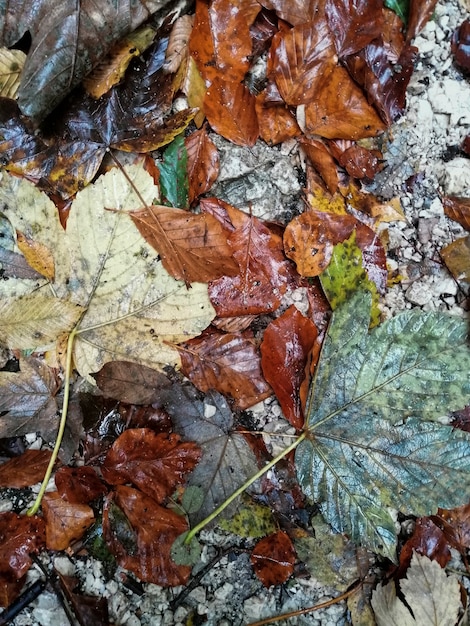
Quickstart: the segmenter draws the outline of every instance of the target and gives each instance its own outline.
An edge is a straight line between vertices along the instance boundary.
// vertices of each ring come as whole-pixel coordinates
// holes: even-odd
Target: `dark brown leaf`
[[[466,72],[470,72],[470,19],[463,21],[459,28],[454,31],[452,38],[452,52],[454,56],[455,62],[458,66]]]
[[[443,248],[442,248],[440,253],[447,267],[457,281],[470,281],[470,235],[465,236],[457,239]]]
[[[233,398],[237,408],[245,409],[268,397],[272,392],[261,371],[260,355],[255,342],[251,333],[224,333],[210,329],[198,337],[177,346],[182,362],[182,371],[196,387],[202,391],[214,389]]]
[[[410,4],[407,28],[407,41],[409,42],[416,37],[417,34],[421,31],[432,16],[438,0],[410,0]]]
[[[462,227],[468,231],[470,231],[470,198],[451,196],[443,196],[442,201],[445,214],[451,219],[459,223]]]
[[[293,25],[301,25],[312,19],[312,16],[319,12],[324,12],[324,4],[323,0],[290,0],[287,2],[284,0],[260,0],[260,4],[264,7],[270,10],[274,10],[280,18]]]
[[[8,461],[0,466],[0,486],[4,487],[21,488],[33,485],[43,480],[52,452],[46,450],[26,450],[23,454]]]
[[[185,518],[159,505],[151,498],[132,488],[125,486],[118,486],[115,492],[108,497],[103,510],[103,534],[108,546],[116,557],[120,566],[133,572],[144,582],[149,582],[166,587],[186,584],[192,569],[188,566],[177,566],[170,557],[171,546],[178,536],[188,529]],[[114,501],[127,518],[136,534],[137,539],[136,554],[130,554],[126,548],[114,534],[109,515],[110,505]]]
[[[175,434],[156,433],[147,428],[126,430],[114,443],[107,455],[101,469],[104,480],[113,485],[132,483],[157,502],[161,503],[174,492],[176,486],[184,482],[186,474],[194,468],[200,457],[200,450],[196,444],[189,442],[182,443],[179,436]]]
[[[373,179],[376,173],[382,169],[383,165],[381,161],[381,153],[375,150],[370,150],[358,145],[353,145],[342,153],[338,161],[341,166],[345,168],[349,175],[357,179]]]
[[[444,534],[438,526],[433,522],[431,518],[425,517],[417,520],[413,534],[405,543],[400,553],[399,566],[397,576],[402,577],[410,564],[413,553],[416,552],[438,562],[444,568],[452,557]]]
[[[105,364],[98,373],[93,374],[96,383],[104,395],[129,404],[147,405],[151,404],[157,400],[160,389],[170,386],[168,378],[162,373],[140,364],[134,362],[122,361],[113,361]]]
[[[439,508],[437,514],[431,518],[435,524],[437,524],[444,534],[446,539],[450,545],[465,555],[470,547],[470,504],[465,505],[449,510]]]
[[[30,556],[32,554],[37,554],[45,545],[45,524],[43,519],[35,515],[30,517],[18,515],[12,512],[0,513],[0,573],[13,575],[17,580],[25,575],[32,563]]]
[[[451,414],[452,418],[451,423],[453,427],[458,428],[465,431],[470,432],[470,405],[468,405],[460,411],[455,412]]]
[[[300,392],[300,387],[305,377],[308,356],[313,347],[318,334],[315,324],[310,320],[302,315],[295,306],[291,305],[279,318],[269,324],[265,331],[261,345],[262,365],[263,372],[266,379],[272,387],[278,399],[286,419],[297,429],[302,428],[304,421]]]
[[[95,470],[91,467],[87,466],[81,467],[62,467],[58,469],[54,477],[56,486],[59,494],[62,499],[74,504],[88,504],[102,495],[106,494],[108,490],[106,486],[98,476]]]
[[[75,541],[81,538],[87,529],[94,521],[94,513],[90,506],[86,504],[72,504],[62,499],[58,492],[49,492],[44,495],[42,502],[42,506],[43,514],[46,525],[46,544],[48,549],[53,550],[65,550]]]
[[[76,577],[66,576],[57,571],[62,590],[71,606],[78,621],[81,626],[109,626],[108,602],[106,598],[102,597],[86,596],[79,592],[79,581]]]
[[[185,139],[185,146],[187,151],[188,159],[189,197],[190,204],[193,204],[199,197],[210,189],[217,178],[219,171],[219,156],[218,151],[215,145],[208,135],[205,127],[192,133]]]
[[[293,545],[288,535],[284,531],[279,531],[264,538],[257,543],[251,555],[250,559],[256,574],[265,587],[269,588],[273,585],[279,585],[283,583],[293,574],[296,555]]]
[[[337,53],[340,58],[357,52],[383,33],[383,16],[382,12],[383,4],[381,0],[326,0],[325,12],[334,40]]]

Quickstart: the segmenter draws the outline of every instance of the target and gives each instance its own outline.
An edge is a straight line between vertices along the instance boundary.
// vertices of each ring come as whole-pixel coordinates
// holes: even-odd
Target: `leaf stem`
[[[193,528],[189,531],[184,541],[185,544],[189,544],[196,535],[201,530],[214,519],[253,483],[266,473],[270,469],[297,447],[299,443],[305,439],[308,433],[305,430],[297,439],[251,477],[208,516],[200,522]]]
[[[53,450],[41,487],[34,503],[27,512],[28,517],[36,514],[40,506],[50,478],[52,474],[53,468],[58,456],[64,433],[66,424],[70,393],[70,382],[72,370],[72,350],[75,337],[78,332],[78,323],[71,332],[68,338],[67,345],[66,365],[65,369],[64,392],[63,402],[61,415],[58,432]]]

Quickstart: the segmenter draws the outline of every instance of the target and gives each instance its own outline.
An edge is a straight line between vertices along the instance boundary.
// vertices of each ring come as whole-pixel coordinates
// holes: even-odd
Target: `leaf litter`
[[[289,338],[292,333],[303,345],[293,353],[264,349],[263,367],[287,416],[302,434],[282,454],[297,447],[295,462],[300,485],[333,529],[373,551],[396,561],[395,508],[403,514],[431,515],[439,506],[454,507],[468,498],[464,458],[468,455],[468,436],[440,418],[468,403],[468,381],[462,373],[469,370],[464,321],[432,313],[407,312],[380,324],[379,294],[386,293],[385,238],[377,238],[377,222],[401,217],[376,207],[376,223],[364,215],[359,218],[351,192],[343,192],[336,162],[352,176],[371,178],[379,169],[380,154],[350,141],[378,134],[404,111],[405,91],[416,52],[407,42],[423,25],[418,11],[410,10],[410,29],[407,41],[378,3],[362,4],[361,18],[336,1],[326,2],[313,19],[299,3],[247,2],[243,12],[224,0],[196,4],[196,21],[183,35],[176,55],[182,58],[179,70],[175,61],[170,70],[180,75],[163,77],[170,69],[165,48],[168,31],[157,36],[155,44],[95,106],[86,95],[75,99],[72,112],[62,114],[62,153],[57,154],[49,137],[36,132],[8,100],[2,124],[6,128],[1,148],[10,170],[40,183],[58,206],[97,174],[105,150],[146,152],[173,141],[157,168],[146,158],[151,177],[140,164],[112,168],[78,193],[61,218],[52,201],[31,182],[3,173],[0,188],[9,248],[2,248],[2,261],[10,273],[2,286],[2,341],[20,358],[20,372],[0,372],[8,403],[3,418],[9,429],[14,406],[13,381],[20,382],[31,351],[46,353],[27,427],[42,414],[48,417],[60,408],[59,380],[68,341],[64,407],[68,401],[73,348],[73,367],[91,384],[95,379],[105,394],[131,404],[127,414],[139,414],[138,428],[130,428],[130,417],[100,466],[111,491],[105,496],[102,533],[119,564],[143,580],[163,585],[186,584],[191,570],[170,556],[174,540],[191,526],[195,532],[244,483],[257,479],[249,491],[256,498],[264,469],[280,475],[262,444],[243,432],[247,417],[233,412],[217,388],[232,397],[235,407],[248,408],[271,392],[261,374],[257,325],[254,334],[244,329],[260,314],[271,316],[265,334]],[[183,142],[181,133],[196,113],[188,108],[180,116],[169,113],[178,86],[185,71],[188,82],[182,89],[190,100],[191,88],[213,129],[233,142],[252,147],[259,133],[270,144],[304,133],[308,198],[317,184],[315,167],[326,185],[321,212],[306,206],[306,227],[265,223],[219,199],[200,198],[217,178],[217,152],[204,127]],[[71,477],[67,488],[63,485],[45,499],[46,545],[65,549],[95,520],[85,493],[73,502],[88,478],[95,487],[90,499],[107,493],[108,487],[91,476]],[[280,584],[292,575],[295,552],[283,528],[261,540],[251,562],[263,585]],[[256,54],[268,53],[267,85],[257,97],[241,82]],[[301,285],[316,307],[284,318],[282,298]],[[206,394],[152,369],[191,355],[182,371]],[[334,312],[325,335],[315,293],[320,284]],[[156,108],[146,101],[143,88],[159,84],[161,99]],[[168,430],[168,417],[156,426],[151,412],[167,413],[186,444]],[[164,460],[193,446],[184,469]],[[77,166],[70,181],[59,172],[78,149]],[[299,493],[284,491],[286,501],[310,510]],[[288,379],[288,391],[267,373],[270,365]],[[308,94],[314,77],[329,75],[316,91],[316,102]],[[465,223],[464,202],[451,205],[456,217]],[[312,274],[309,258],[318,254],[318,240],[325,247]],[[339,216],[327,196],[341,191]],[[278,506],[279,520],[291,518],[287,504]],[[309,398],[304,404],[307,373],[312,376]],[[414,560],[408,569],[409,581],[417,577]],[[332,96],[339,89],[348,96],[339,103]],[[324,229],[323,239],[311,228],[312,221]],[[455,542],[445,520],[451,512],[438,520]],[[227,22],[238,35],[227,41]],[[117,115],[119,107],[129,104],[128,115]],[[390,600],[388,613],[403,610]],[[201,458],[184,486],[184,475]],[[157,554],[153,537],[158,535],[162,549]],[[213,252],[207,256],[206,241],[214,241]],[[187,211],[200,200],[201,213]],[[231,358],[235,346],[241,356],[235,364]],[[327,563],[325,578],[335,570]]]

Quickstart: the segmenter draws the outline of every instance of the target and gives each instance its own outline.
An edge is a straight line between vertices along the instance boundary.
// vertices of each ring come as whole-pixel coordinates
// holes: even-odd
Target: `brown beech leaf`
[[[256,97],[255,105],[259,128],[259,133],[261,138],[270,145],[276,145],[301,134],[299,126],[294,116],[284,104],[270,104],[267,100],[267,96],[266,91],[264,91]]]
[[[61,498],[73,504],[87,504],[108,492],[107,487],[99,477],[94,469],[88,465],[81,467],[62,467],[58,469],[55,475],[55,483],[59,494]]]
[[[260,349],[262,357],[261,362],[263,372],[266,379],[272,387],[278,399],[286,419],[297,429],[302,428],[304,421],[300,392],[300,388],[305,376],[305,371],[309,354],[313,347],[318,334],[315,324],[300,313],[300,311],[292,304],[281,316],[269,324],[265,331]]]
[[[349,175],[357,179],[362,179],[364,178],[373,179],[376,173],[383,168],[383,164],[381,160],[382,154],[376,150],[369,150],[356,144],[343,151],[338,161],[341,166],[345,168]]]
[[[452,51],[456,64],[465,72],[470,72],[470,19],[467,19],[462,22],[458,29],[455,30],[452,37]]]
[[[100,371],[92,375],[96,383],[104,395],[129,404],[148,405],[157,401],[160,390],[169,386],[170,382],[164,374],[146,366],[134,362],[124,361],[112,361],[104,364]]]
[[[51,456],[51,452],[47,450],[26,450],[23,454],[8,461],[0,466],[0,486],[4,487],[21,488],[33,485],[42,481]]]
[[[215,145],[208,135],[206,127],[204,127],[199,130],[192,133],[185,139],[185,145],[188,157],[187,167],[189,182],[189,198],[190,204],[193,204],[200,196],[208,191],[217,178],[219,171],[219,156],[218,151]]]
[[[357,237],[356,241],[363,254],[363,264],[370,278],[376,285],[379,293],[385,293],[387,276],[385,252],[378,236],[374,231],[351,215],[337,215],[321,211],[310,210],[295,218],[287,225],[284,235],[284,243],[286,255],[296,262],[298,272],[303,276],[308,277],[318,276],[329,265],[334,245],[346,240],[355,228]]]
[[[195,214],[182,209],[153,205],[130,213],[131,218],[144,238],[159,253],[164,267],[174,278],[185,281],[188,285],[193,282],[207,282],[225,275],[234,275],[238,269],[227,241],[227,232],[218,221],[212,215],[205,213]]]
[[[326,146],[321,141],[315,140],[301,140],[300,145],[310,161],[322,178],[326,185],[329,192],[333,194],[337,191],[339,180],[337,168],[333,158]]]
[[[456,280],[470,282],[470,235],[467,236],[459,238],[441,249],[440,253],[446,265]]]
[[[407,41],[409,42],[416,37],[417,34],[421,31],[432,16],[438,0],[410,0],[407,29]]]
[[[188,526],[185,518],[157,504],[153,499],[130,487],[118,485],[113,493],[106,499],[103,511],[103,534],[108,546],[117,559],[120,566],[132,572],[145,582],[150,582],[164,587],[182,585],[187,584],[191,571],[191,567],[176,565],[171,558],[170,553],[171,547],[176,538],[187,530]],[[113,502],[121,509],[136,534],[136,554],[130,554],[124,545],[119,541],[110,522],[110,507]]]
[[[470,404],[461,410],[451,413],[452,419],[451,424],[454,428],[458,428],[465,431],[470,432]]]
[[[468,231],[470,231],[470,198],[451,196],[444,196],[442,200],[445,214],[452,220],[457,222]]]
[[[319,88],[333,70],[337,62],[332,36],[325,17],[318,14],[314,20],[285,31],[281,31],[273,37],[268,65],[268,77],[275,80],[276,84],[283,99],[288,105],[300,105],[311,101],[315,96]]]
[[[319,87],[314,99],[305,106],[305,134],[319,135],[326,138],[335,139],[358,139],[375,136],[387,128],[373,107],[368,103],[363,91],[351,78],[346,70],[338,65],[324,80]]]
[[[345,58],[343,62],[351,76],[366,92],[370,103],[374,105],[382,120],[388,125],[396,121],[404,112],[406,97],[406,89],[414,69],[414,65],[418,51],[416,47],[406,46],[395,64],[390,61],[382,38],[377,38],[360,51]]]
[[[261,371],[260,355],[251,332],[239,333],[223,333],[210,328],[198,337],[177,346],[181,357],[183,374],[200,390],[204,392],[213,389],[234,398],[236,408],[245,409],[268,397],[272,392]]]
[[[277,309],[286,290],[292,270],[285,258],[281,237],[275,234],[258,218],[251,216],[220,200],[213,198],[200,201],[203,210],[215,216],[221,223],[232,231],[227,240],[233,251],[233,255],[239,266],[239,273],[235,276],[225,276],[209,284],[209,292],[212,303],[220,317],[230,317],[269,312]]]
[[[79,592],[80,581],[75,577],[63,575],[56,569],[58,575],[61,587],[75,614],[80,626],[109,626],[108,600],[104,597],[87,596]]]
[[[30,517],[18,515],[12,512],[5,512],[0,514],[0,573],[11,575],[18,579],[25,575],[32,563],[30,555],[38,553],[45,545],[45,524],[43,519],[35,515]]]
[[[284,0],[259,0],[260,4],[267,9],[275,11],[280,18],[293,25],[300,25],[311,20],[313,15],[319,11],[324,12],[324,2],[321,0],[290,0],[287,2]]]
[[[459,507],[448,510],[439,508],[436,515],[431,517],[434,523],[438,525],[444,533],[446,539],[450,545],[465,555],[470,546],[470,503]]]
[[[207,91],[204,101],[204,108],[207,119],[214,130],[225,138],[238,145],[252,147],[258,138],[259,130],[255,107],[255,98],[244,84],[216,76]]]
[[[279,531],[264,538],[257,543],[252,553],[250,558],[254,571],[265,587],[282,584],[293,574],[296,557],[296,553],[293,545],[288,535],[283,531]]]
[[[180,438],[177,434],[157,433],[147,428],[129,429],[121,434],[108,452],[102,467],[102,476],[109,484],[116,485],[131,482],[156,501],[160,503],[173,493],[176,486],[184,482],[185,475],[194,468],[200,457],[200,451],[198,446],[190,441],[182,443]]]
[[[85,504],[72,504],[62,499],[58,492],[50,492],[45,494],[42,503],[43,516],[46,524],[46,545],[49,550],[65,550],[75,541],[81,538],[88,527],[92,525],[94,521],[94,514],[92,508]]]
[[[441,529],[436,525],[430,517],[424,517],[417,520],[413,534],[404,544],[400,553],[399,566],[397,576],[402,578],[410,564],[413,553],[416,552],[438,562],[444,568],[451,558],[450,550],[445,536]]]
[[[357,52],[381,34],[383,29],[383,2],[379,0],[326,0],[325,12],[334,40],[337,53],[340,58]]]

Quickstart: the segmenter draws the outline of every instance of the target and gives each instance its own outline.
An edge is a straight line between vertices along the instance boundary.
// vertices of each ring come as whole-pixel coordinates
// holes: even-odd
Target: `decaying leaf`
[[[205,127],[199,130],[194,132],[185,139],[185,144],[188,156],[189,199],[192,205],[200,196],[208,191],[217,178],[219,171],[219,156],[217,148],[209,136]]]
[[[20,488],[34,485],[40,482],[43,478],[52,453],[48,450],[26,450],[24,453],[17,457],[11,459],[0,466],[0,487],[7,487]]]
[[[146,405],[150,405],[158,400],[160,390],[170,386],[170,382],[164,374],[153,369],[130,361],[114,361],[105,364],[99,372],[93,374],[96,383],[105,396],[113,398],[129,404]]]
[[[289,537],[284,531],[279,531],[260,540],[253,549],[250,559],[256,574],[265,587],[282,584],[293,574],[296,557],[295,550]]]
[[[432,561],[427,557],[414,553],[406,578],[402,579],[399,583],[408,607],[397,597],[395,585],[393,581],[384,586],[380,584],[373,593],[372,604],[378,626],[391,626],[398,624],[405,626],[419,626],[425,624],[431,626],[455,626],[462,605],[458,580],[453,576],[447,576],[445,572],[436,561]]]
[[[470,282],[470,234],[465,237],[461,237],[441,249],[441,255],[446,265],[456,280]]]
[[[296,463],[299,482],[306,495],[320,506],[321,511],[333,528],[374,551],[395,559],[396,530],[387,507],[419,515],[432,514],[439,506],[454,507],[470,498],[470,483],[467,459],[470,452],[470,435],[436,421],[453,409],[466,404],[470,392],[468,334],[466,320],[438,313],[407,311],[385,322],[368,333],[371,297],[369,293],[358,292],[334,312],[311,387],[307,409],[307,437],[296,450]]]
[[[25,63],[26,55],[21,50],[11,50],[7,48],[0,48],[0,96],[7,98],[15,98],[20,84],[21,72]]]
[[[3,539],[0,543],[0,574],[6,574],[13,575],[15,579],[19,579],[26,574],[32,563],[30,555],[35,554],[45,546],[45,526],[44,521],[41,517],[35,516],[28,517],[19,515],[12,512],[4,512],[0,514],[0,535]]]
[[[470,198],[450,196],[446,196],[442,198],[442,202],[445,214],[451,219],[460,223],[462,227],[469,231],[470,231]]]
[[[87,529],[94,521],[94,514],[92,508],[85,504],[74,504],[62,499],[57,492],[50,492],[45,494],[42,502],[43,514],[46,525],[46,544],[48,549],[55,550],[66,550],[73,541],[81,538]]]

